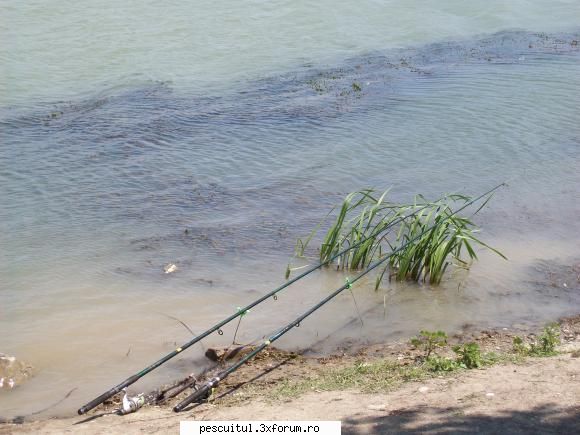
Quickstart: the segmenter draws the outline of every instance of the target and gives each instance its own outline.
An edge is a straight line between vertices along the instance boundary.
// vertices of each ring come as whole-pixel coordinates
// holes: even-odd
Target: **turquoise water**
[[[479,218],[484,238],[511,257],[508,263],[484,253],[467,278],[452,276],[438,290],[414,286],[387,286],[375,294],[371,285],[359,286],[358,304],[370,313],[364,328],[340,329],[355,317],[350,296],[340,299],[280,343],[287,347],[306,347],[326,336],[325,351],[349,340],[372,341],[413,334],[418,328],[458,328],[466,322],[493,327],[541,321],[579,311],[578,293],[536,287],[532,271],[538,258],[568,263],[578,258],[580,113],[579,6],[576,2],[467,2],[378,1],[353,4],[278,2],[167,4],[103,1],[13,4],[1,1],[0,158],[0,350],[30,362],[39,369],[36,377],[18,389],[0,392],[2,417],[36,411],[74,387],[80,388],[54,412],[71,413],[79,405],[188,339],[188,332],[169,316],[178,317],[198,332],[280,282],[296,238],[305,235],[345,193],[363,187],[392,188],[392,200],[406,201],[418,192],[432,197],[455,191],[476,194],[504,181],[509,182]],[[270,332],[339,285],[343,278],[325,272],[246,318],[239,337],[249,341]],[[137,391],[201,366],[199,348],[135,387]],[[168,262],[179,266],[175,274],[162,273]],[[206,344],[224,343],[230,331]],[[392,302],[383,310],[384,295]]]

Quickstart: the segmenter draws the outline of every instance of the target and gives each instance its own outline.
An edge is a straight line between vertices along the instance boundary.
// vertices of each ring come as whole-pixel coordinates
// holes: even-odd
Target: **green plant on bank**
[[[465,344],[453,346],[453,351],[457,354],[457,359],[456,361],[462,369],[463,368],[469,369],[480,368],[483,364],[483,358],[480,349],[479,345],[475,343],[465,343]]]
[[[434,355],[425,360],[425,364],[429,371],[436,372],[448,372],[453,371],[458,369],[459,367],[458,363],[453,359],[437,355]]]
[[[498,353],[490,352],[482,353],[478,343],[467,343],[454,346],[455,358],[439,356],[436,351],[447,347],[447,335],[441,331],[421,331],[420,336],[414,338],[411,343],[430,356],[420,358],[420,364],[402,364],[396,361],[381,359],[373,361],[357,361],[344,367],[339,367],[327,369],[309,377],[297,381],[285,379],[273,389],[269,387],[267,397],[278,400],[297,396],[312,391],[330,391],[350,389],[357,389],[364,392],[384,392],[392,390],[404,382],[423,379],[462,369],[474,369],[503,362],[521,363],[526,356],[536,356],[528,353],[524,354]],[[559,332],[557,324],[547,326],[536,344],[536,350],[545,345],[542,351],[553,351],[558,339]],[[521,338],[515,336],[514,343],[518,343],[529,351],[529,347],[525,346]],[[263,395],[263,391],[250,393]]]
[[[447,347],[447,334],[442,331],[433,331],[421,330],[419,336],[411,339],[410,342],[413,346],[423,351],[424,355],[420,358],[430,370],[435,372],[444,371],[451,371],[462,368],[467,369],[479,368],[486,364],[489,364],[497,361],[497,357],[493,354],[487,355],[483,355],[477,343],[466,343],[453,346],[452,349],[456,355],[455,359],[444,357],[437,354],[437,350]]]
[[[557,355],[556,347],[560,342],[560,329],[558,324],[554,323],[548,325],[543,329],[542,333],[538,339],[528,345],[524,341],[521,337],[517,336],[513,338],[513,349],[516,353],[527,356],[535,356],[539,357]]]
[[[413,337],[409,342],[415,347],[422,350],[426,354],[421,358],[424,360],[428,360],[433,352],[438,348],[444,348],[447,344],[447,334],[442,331],[433,331],[421,330],[419,336]]]
[[[516,354],[520,354],[524,355],[529,353],[528,352],[529,348],[526,346],[522,338],[518,336],[514,336],[516,337],[513,337],[513,350]]]
[[[393,276],[398,280],[428,281],[432,284],[439,284],[450,263],[463,268],[468,268],[471,260],[478,259],[473,245],[482,246],[505,258],[503,254],[475,237],[478,228],[470,219],[454,214],[453,210],[455,203],[464,204],[472,199],[463,195],[448,195],[431,203],[419,194],[411,204],[392,203],[386,200],[388,190],[378,197],[371,188],[351,193],[342,202],[335,220],[327,231],[319,248],[320,262],[328,262],[333,261],[337,269],[350,270],[358,270],[366,268],[373,262],[391,254],[388,263],[378,274],[375,287],[378,288],[385,275]],[[297,243],[296,256],[303,257],[307,247],[321,226],[321,221],[304,241],[299,239]],[[478,212],[488,203],[489,197],[474,214]],[[462,258],[463,251],[467,252],[468,260]],[[288,277],[292,269],[289,265],[286,272]],[[345,249],[349,250],[335,258],[339,253]]]

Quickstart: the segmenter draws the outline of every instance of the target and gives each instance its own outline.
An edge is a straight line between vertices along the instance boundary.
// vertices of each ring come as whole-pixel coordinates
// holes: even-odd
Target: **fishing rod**
[[[277,340],[294,328],[299,326],[301,322],[338,295],[346,289],[351,289],[352,285],[377,267],[412,243],[419,239],[434,228],[439,224],[448,220],[453,216],[494,191],[505,184],[502,183],[489,191],[466,203],[456,211],[448,215],[409,241],[382,258],[378,260],[352,279],[347,278],[344,284],[314,306],[272,335],[260,345],[237,362],[221,372],[216,376],[207,381],[203,386],[179,403],[173,408],[174,412],[179,412],[186,408],[189,404],[208,398],[212,391],[224,379]]]
[[[238,311],[174,350],[157,361],[121,382],[77,410],[79,415],[84,414],[137,381],[144,376],[179,354],[188,348],[216,331],[221,332],[221,328],[230,322],[241,316],[254,307],[263,302],[271,297],[277,298],[277,293],[288,287],[309,274],[330,263],[350,250],[359,246],[371,238],[391,228],[395,225],[410,217],[415,215],[431,205],[427,204],[407,215],[397,218],[375,233],[371,233],[368,237],[362,239],[358,242],[333,255],[326,260],[306,270],[268,293],[257,299],[245,307],[238,309]],[[476,199],[478,200],[485,195],[490,194],[506,183],[502,183]]]

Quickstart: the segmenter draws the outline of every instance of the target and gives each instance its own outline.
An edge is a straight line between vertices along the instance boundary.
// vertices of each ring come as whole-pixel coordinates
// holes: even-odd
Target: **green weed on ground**
[[[384,392],[389,391],[406,381],[423,379],[432,376],[424,367],[415,365],[409,366],[400,365],[398,362],[386,360],[378,360],[371,362],[358,362],[350,366],[332,369],[320,374],[298,382],[294,381],[284,381],[270,393],[270,397],[275,399],[296,397],[310,391],[330,391],[354,389],[364,392]]]
[[[560,342],[560,329],[559,325],[554,323],[546,326],[539,338],[527,345],[522,338],[518,336],[513,338],[513,349],[515,353],[525,356],[530,356],[541,357],[557,355],[556,347]]]
[[[455,354],[455,358],[441,356],[436,352],[447,347],[447,334],[442,331],[431,331],[423,330],[418,337],[414,337],[411,342],[415,347],[421,350],[424,354],[418,358],[415,364],[403,365],[396,361],[386,359],[369,362],[360,361],[347,367],[333,368],[319,374],[300,381],[286,380],[282,382],[268,394],[271,399],[283,399],[295,397],[311,391],[330,391],[354,389],[364,392],[387,392],[397,387],[404,382],[424,379],[460,370],[466,370],[479,368],[503,362],[520,362],[522,357],[506,354],[498,354],[491,352],[482,353],[477,343],[466,343],[453,346],[452,350]]]
[[[420,356],[419,359],[429,371],[436,372],[448,372],[461,369],[473,369],[480,368],[486,365],[491,365],[506,359],[492,352],[486,353],[482,353],[478,344],[473,342],[465,343],[453,346],[452,349],[455,354],[455,358],[445,357],[437,354],[437,350],[443,350],[448,346],[446,333],[442,331],[431,331],[423,330],[418,337],[411,338],[410,344],[423,351],[424,355]]]
[[[423,350],[425,354],[422,358],[426,360],[429,359],[432,353],[438,348],[444,348],[447,344],[447,336],[445,332],[441,331],[432,331],[422,330],[418,336],[411,339],[410,343],[417,348]]]

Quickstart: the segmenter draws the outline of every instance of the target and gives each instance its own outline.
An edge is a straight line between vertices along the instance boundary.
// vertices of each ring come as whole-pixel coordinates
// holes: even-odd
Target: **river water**
[[[356,3],[281,1],[224,2],[36,1],[0,4],[0,351],[34,364],[37,376],[14,390],[0,389],[0,417],[12,417],[40,410],[77,388],[70,398],[44,415],[73,413],[77,407],[191,338],[179,319],[198,333],[281,282],[296,239],[305,235],[347,192],[366,187],[391,188],[391,200],[408,201],[418,192],[433,198],[447,192],[480,193],[502,182],[508,182],[476,220],[483,228],[481,237],[504,252],[510,261],[483,252],[469,274],[452,274],[438,287],[386,284],[376,293],[370,281],[354,287],[359,309],[365,313],[364,327],[358,323],[351,295],[344,294],[279,342],[280,346],[326,352],[341,346],[406,337],[421,329],[525,325],[579,312],[580,292],[577,282],[564,282],[553,273],[577,262],[580,206],[580,31],[578,1],[365,1]],[[343,283],[345,277],[325,270],[245,315],[237,339],[247,343],[275,330]],[[202,348],[197,346],[134,386],[138,392],[202,367]],[[204,342],[206,346],[224,344],[231,340],[235,323]],[[163,267],[174,262],[178,271],[165,275]]]

